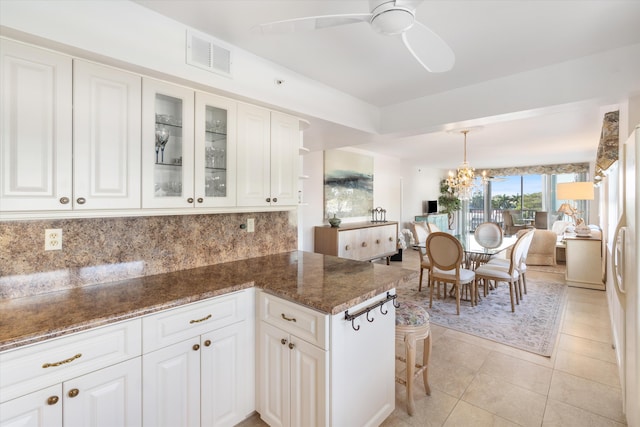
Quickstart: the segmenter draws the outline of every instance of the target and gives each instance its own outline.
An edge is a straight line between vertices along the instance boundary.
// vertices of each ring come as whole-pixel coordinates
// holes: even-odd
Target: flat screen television
[[[427,202],[427,206],[428,208],[427,213],[429,214],[433,213],[437,213],[438,210],[437,205],[437,200],[431,200]]]

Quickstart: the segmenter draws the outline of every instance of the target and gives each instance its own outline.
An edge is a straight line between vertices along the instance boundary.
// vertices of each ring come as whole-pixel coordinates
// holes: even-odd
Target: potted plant
[[[438,201],[441,213],[446,213],[448,216],[448,223],[449,229],[453,229],[454,212],[460,210],[461,206],[461,203],[457,196],[451,191],[445,179],[440,181],[440,196],[438,197]]]

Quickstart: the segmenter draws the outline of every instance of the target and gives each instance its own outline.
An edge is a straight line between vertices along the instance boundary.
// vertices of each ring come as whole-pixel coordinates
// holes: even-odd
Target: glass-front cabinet
[[[235,135],[236,121],[236,102],[229,99],[205,93],[197,92],[195,102],[195,207],[221,207],[235,206],[236,200],[236,175],[235,171],[236,159],[236,139]]]
[[[143,85],[143,208],[204,207],[235,207],[235,178],[236,148],[235,128],[236,102],[229,99],[153,80],[148,78]]]
[[[143,151],[142,156],[143,168],[143,208],[188,207],[194,205],[193,159],[194,155],[194,92],[190,89],[150,79],[143,79],[143,106],[142,110],[143,126]]]

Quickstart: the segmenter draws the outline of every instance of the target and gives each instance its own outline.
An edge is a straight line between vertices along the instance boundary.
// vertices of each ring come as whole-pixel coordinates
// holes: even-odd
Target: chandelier
[[[464,154],[463,163],[458,168],[455,174],[451,171],[449,171],[449,175],[446,181],[449,188],[449,191],[456,195],[460,200],[469,200],[472,196],[472,191],[474,186],[475,172],[474,168],[470,167],[466,157],[466,137],[469,130],[463,130],[460,132],[464,134]]]

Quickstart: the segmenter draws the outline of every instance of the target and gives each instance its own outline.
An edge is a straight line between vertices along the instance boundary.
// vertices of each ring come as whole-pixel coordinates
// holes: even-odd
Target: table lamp
[[[572,182],[570,183],[559,183],[557,186],[557,198],[569,201],[584,200],[594,200],[594,188],[592,182]],[[590,230],[583,219],[579,218],[577,214],[579,213],[578,208],[567,203],[563,203],[558,210],[558,211],[571,217],[574,221],[576,226],[575,230],[577,235],[586,236],[590,235]]]

